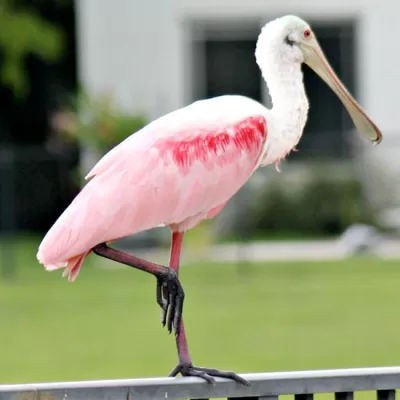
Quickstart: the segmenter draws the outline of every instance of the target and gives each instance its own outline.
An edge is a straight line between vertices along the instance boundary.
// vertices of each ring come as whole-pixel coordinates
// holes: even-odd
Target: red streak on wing
[[[199,161],[210,168],[210,163],[215,163],[220,166],[232,161],[238,157],[242,151],[249,153],[259,152],[266,135],[266,121],[264,116],[256,116],[248,118],[230,126],[226,126],[218,131],[193,130],[193,136],[185,139],[172,139],[162,142],[162,151],[171,155],[173,161],[183,172],[187,172],[194,163]]]

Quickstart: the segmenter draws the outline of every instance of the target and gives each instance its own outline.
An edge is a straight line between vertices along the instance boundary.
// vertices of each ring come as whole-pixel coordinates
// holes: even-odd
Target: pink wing
[[[176,230],[187,230],[201,220],[216,215],[230,198],[248,179],[255,169],[266,139],[266,120],[264,115],[255,115],[230,123],[216,123],[214,128],[201,129],[195,121],[178,130],[175,125],[163,127],[161,123],[151,125],[125,140],[104,156],[88,175],[91,179],[51,228],[40,245],[37,258],[48,270],[65,267],[71,281],[75,278],[84,259],[97,244],[111,241],[164,224]]]

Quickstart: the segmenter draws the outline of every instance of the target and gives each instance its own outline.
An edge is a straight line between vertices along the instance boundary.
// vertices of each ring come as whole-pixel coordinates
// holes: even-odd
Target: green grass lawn
[[[244,372],[400,365],[400,266],[398,262],[359,259],[342,262],[253,264],[244,267],[241,275],[237,268],[223,264],[183,266],[181,277],[186,293],[185,322],[194,364]],[[113,270],[96,268],[97,257],[91,256],[75,283],[68,283],[59,272],[46,272],[35,260],[36,247],[32,246],[17,252],[18,276],[14,282],[0,281],[0,340],[1,344],[0,383],[164,376],[177,364],[174,337],[161,327],[158,307],[155,301],[155,279],[141,272],[125,268]]]

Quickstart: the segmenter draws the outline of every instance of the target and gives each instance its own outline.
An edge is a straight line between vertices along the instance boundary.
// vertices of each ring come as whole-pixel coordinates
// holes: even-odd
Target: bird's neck
[[[268,70],[263,70],[263,75],[267,82],[272,102],[272,107],[269,112],[268,129],[268,138],[262,164],[268,164],[276,162],[285,157],[297,144],[303,132],[307,117],[309,106],[303,82],[303,76],[300,63],[277,63],[272,65]]]

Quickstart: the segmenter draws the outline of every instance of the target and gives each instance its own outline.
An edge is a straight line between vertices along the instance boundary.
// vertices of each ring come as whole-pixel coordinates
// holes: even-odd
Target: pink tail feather
[[[90,253],[90,251],[88,252],[80,255],[69,260],[67,266],[64,271],[63,273],[63,277],[68,276],[68,280],[70,281],[74,281],[78,275],[85,259]]]
[[[66,268],[65,269],[62,276],[64,277],[68,276],[68,280],[70,281],[74,281],[78,275],[85,259],[90,253],[90,252],[90,251],[71,258],[66,263],[62,263],[53,265],[45,265],[45,269],[49,271],[51,271],[62,268]]]

